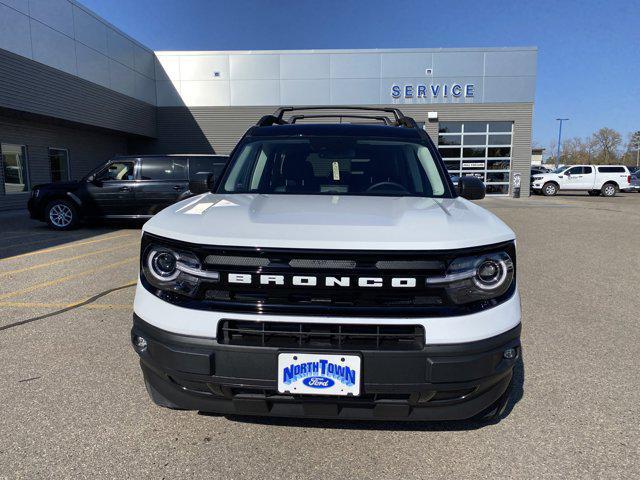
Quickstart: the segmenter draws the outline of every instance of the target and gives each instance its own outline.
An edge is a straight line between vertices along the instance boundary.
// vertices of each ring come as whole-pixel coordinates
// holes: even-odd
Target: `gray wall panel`
[[[326,79],[330,78],[330,55],[318,53],[312,54],[302,54],[280,55],[280,78],[284,80],[291,79]]]
[[[118,93],[77,77],[0,49],[0,107],[34,113],[128,133],[150,136],[155,136],[155,107],[149,104]]]
[[[28,57],[32,57],[31,39],[29,17],[11,8],[0,3],[0,45],[11,52]]]
[[[177,51],[157,52],[156,72],[158,95],[157,106],[180,106],[174,95],[168,95],[166,82],[170,81],[185,107],[213,106],[266,106],[274,104],[358,105],[363,103],[384,104],[391,102],[401,104],[426,103],[496,103],[533,102],[535,91],[536,48],[454,49],[328,50],[239,52],[217,51]],[[463,99],[441,95],[431,95],[426,99],[404,94],[392,96],[390,86],[421,88],[452,88],[455,84],[474,83],[475,95],[464,95]],[[294,92],[287,91],[287,83],[292,80],[319,81],[330,80],[330,99],[314,91],[296,87]],[[228,80],[231,95],[227,97],[209,95],[210,84]],[[491,88],[489,97],[485,98],[483,86],[495,79],[496,88]],[[185,96],[184,81],[201,81],[192,85]],[[224,68],[226,58],[230,64],[229,71]],[[275,80],[280,82],[279,91],[275,86]],[[300,87],[303,82],[289,84]],[[213,58],[220,66],[214,67]]]
[[[500,52],[487,52],[485,56],[485,75],[490,76],[535,76],[536,72],[536,62],[537,52],[533,51],[504,51]]]
[[[56,30],[70,37],[74,36],[74,24],[72,4],[65,0],[29,0],[29,12],[31,17],[50,26]]]
[[[155,105],[155,56],[153,52],[103,19],[76,0],[0,0],[0,48],[114,90]],[[123,87],[123,83],[133,85],[133,72],[149,78],[152,82],[137,82],[146,89]],[[109,58],[105,73],[101,55]],[[101,62],[100,68],[94,68],[97,60]]]
[[[74,14],[75,36],[77,41],[106,55],[108,54],[107,37],[108,33],[108,29],[106,25],[94,16],[82,9],[74,5]]]

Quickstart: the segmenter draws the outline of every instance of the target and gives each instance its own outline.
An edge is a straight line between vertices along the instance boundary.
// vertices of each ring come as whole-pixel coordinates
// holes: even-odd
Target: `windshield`
[[[428,148],[424,145],[415,142],[372,138],[332,137],[294,137],[253,141],[243,146],[235,156],[235,160],[221,183],[220,191],[226,193],[313,194],[416,196],[440,197],[446,195],[446,188],[439,169]]]
[[[562,172],[567,169],[569,168],[565,166],[562,166],[557,168],[553,170],[552,169],[552,173],[556,173],[557,174]]]

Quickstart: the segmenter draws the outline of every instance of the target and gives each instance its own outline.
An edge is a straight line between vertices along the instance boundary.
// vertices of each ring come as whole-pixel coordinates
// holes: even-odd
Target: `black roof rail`
[[[283,117],[286,112],[291,112],[305,110],[343,110],[366,111],[373,111],[393,113],[396,124],[400,125],[400,120],[405,117],[403,113],[398,108],[384,107],[353,106],[352,106],[331,105],[333,106],[309,106],[287,107],[283,107],[279,108],[274,112],[273,116],[277,118],[279,121],[283,121]]]
[[[411,117],[410,117],[405,116],[399,120],[398,123],[399,126],[403,126],[409,128],[420,129],[415,120]]]
[[[291,124],[295,124],[298,120],[314,118],[339,118],[341,123],[343,118],[356,119],[360,119],[377,120],[382,122],[386,125],[391,125],[390,119],[386,116],[382,115],[379,116],[375,115],[366,115],[344,114],[320,114],[306,115],[300,114],[302,115],[295,115],[291,116],[290,121]]]
[[[382,120],[385,124],[414,129],[422,131],[413,118],[405,116],[399,108],[389,107],[356,106],[334,105],[328,106],[324,105],[313,106],[280,107],[271,115],[265,115],[257,122],[256,126],[260,127],[289,124],[303,118],[364,118]],[[364,115],[338,114],[340,113],[330,114],[296,115],[291,116],[290,123],[283,119],[285,113],[292,112],[303,111],[304,110],[342,110],[366,112],[382,112],[394,114],[394,122],[390,124],[388,117],[383,115]]]
[[[259,121],[256,123],[256,126],[261,127],[276,125],[281,125],[289,123],[285,121],[280,117],[276,117],[275,115],[266,115],[262,117],[261,117]]]

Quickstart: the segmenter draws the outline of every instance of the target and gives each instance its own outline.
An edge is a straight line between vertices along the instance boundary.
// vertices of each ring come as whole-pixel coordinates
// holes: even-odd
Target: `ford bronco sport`
[[[354,419],[434,420],[499,418],[509,398],[514,367],[520,356],[521,309],[516,281],[515,234],[498,218],[468,200],[484,197],[484,184],[473,177],[461,177],[456,191],[435,146],[423,129],[397,109],[379,109],[386,117],[371,114],[370,109],[350,107],[351,124],[319,123],[314,118],[332,115],[291,115],[302,108],[287,107],[262,118],[239,142],[221,179],[210,181],[211,191],[167,207],[144,225],[131,337],[151,400],[160,406],[226,414]]]

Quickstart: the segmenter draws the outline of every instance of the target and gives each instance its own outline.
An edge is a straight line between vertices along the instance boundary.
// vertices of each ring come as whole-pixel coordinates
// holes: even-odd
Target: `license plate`
[[[350,395],[355,396],[360,395],[361,372],[361,357],[356,355],[297,353],[279,353],[278,358],[278,393],[344,396]]]

